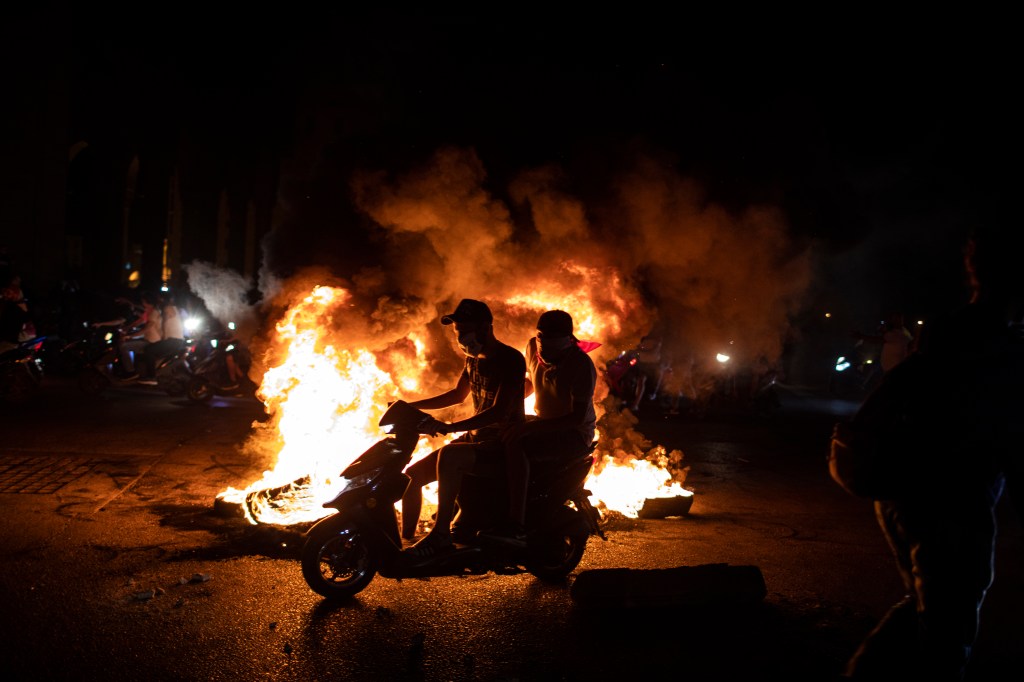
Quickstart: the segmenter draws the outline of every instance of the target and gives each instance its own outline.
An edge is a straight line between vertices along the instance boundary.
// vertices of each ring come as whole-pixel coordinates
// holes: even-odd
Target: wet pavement
[[[832,423],[856,406],[805,390],[788,389],[773,413],[720,410],[699,419],[642,412],[637,428],[653,442],[682,450],[694,501],[686,516],[661,519],[608,518],[605,541],[593,537],[578,571],[563,585],[547,585],[527,574],[450,577],[398,581],[378,577],[350,604],[325,603],[304,584],[296,559],[303,528],[253,526],[212,513],[215,494],[256,479],[267,465],[240,449],[261,411],[253,401],[220,398],[202,407],[155,393],[125,389],[88,401],[66,386],[50,386],[42,400],[1,415],[0,480],[11,481],[0,495],[6,513],[0,528],[0,597],[7,603],[0,621],[0,647],[9,679],[207,680],[268,679],[297,680],[467,680],[744,679],[829,680],[900,591],[899,581],[867,500],[851,498],[829,480],[824,459]],[[714,565],[755,568],[764,579],[764,598],[735,604],[719,600],[701,606],[672,600],[624,609],[621,604],[583,603],[571,595],[575,578],[589,571],[624,569],[655,571]],[[1017,614],[1024,595],[1024,543],[1019,522],[1003,506],[997,580],[987,602],[972,680],[1001,679],[998,670],[1021,666],[1023,629]],[[50,466],[55,489],[23,487],[44,482]],[[22,484],[2,472],[20,472]]]

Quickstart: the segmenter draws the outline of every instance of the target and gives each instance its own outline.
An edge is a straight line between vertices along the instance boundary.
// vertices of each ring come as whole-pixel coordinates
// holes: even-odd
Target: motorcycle
[[[639,351],[635,349],[630,349],[622,352],[613,359],[609,361],[603,371],[603,375],[611,393],[627,404],[632,400],[637,392],[640,379],[639,356]]]
[[[186,389],[186,395],[190,401],[198,403],[208,402],[214,395],[223,396],[252,396],[257,386],[247,377],[251,362],[249,354],[240,343],[233,338],[233,330],[197,340],[189,365],[190,374]],[[232,381],[228,365],[234,362],[242,374],[241,381]],[[229,330],[234,328],[229,324]]]
[[[865,397],[881,379],[882,372],[878,344],[871,344],[859,339],[850,351],[838,356],[833,363],[828,385],[829,392],[839,398],[859,399]]]
[[[367,587],[376,575],[396,579],[431,576],[518,572],[524,570],[547,582],[563,581],[581,561],[590,535],[597,534],[604,540],[599,513],[589,501],[590,492],[582,487],[594,461],[592,450],[584,457],[568,462],[535,463],[531,468],[527,512],[527,547],[515,549],[477,534],[499,523],[508,509],[505,479],[465,475],[458,499],[459,513],[453,525],[454,550],[420,560],[403,552],[395,503],[400,500],[411,479],[404,472],[429,416],[400,400],[391,405],[379,422],[392,434],[370,447],[342,472],[342,487],[336,497],[322,506],[338,512],[319,521],[307,531],[301,554],[302,574],[310,588],[327,599],[348,599]]]
[[[40,353],[46,337],[37,337],[20,343],[15,347],[0,354],[0,400],[10,403],[20,403],[26,401],[40,386],[43,376],[43,369]]]
[[[74,347],[65,351],[77,355],[83,365],[77,376],[78,388],[90,395],[99,395],[112,386],[153,385],[174,398],[185,395],[190,377],[188,358],[191,348],[189,343],[184,341],[155,358],[153,379],[140,379],[136,376],[132,377],[122,370],[120,352],[120,340],[126,332],[121,328],[104,326],[93,329]]]

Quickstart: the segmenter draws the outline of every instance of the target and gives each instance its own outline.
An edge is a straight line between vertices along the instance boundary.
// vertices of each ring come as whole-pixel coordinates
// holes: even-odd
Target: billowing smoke
[[[795,246],[789,238],[783,216],[772,207],[751,207],[737,214],[707,202],[698,186],[648,159],[642,161],[615,183],[616,190],[606,214],[612,221],[602,227],[619,234],[614,255],[619,266],[645,291],[655,319],[653,331],[662,339],[676,382],[686,382],[688,392],[699,391],[713,369],[717,354],[730,355],[733,365],[760,372],[778,364],[789,329],[789,320],[811,280],[811,252]]]
[[[267,270],[260,274],[261,318],[271,321],[318,285],[338,285],[353,293],[347,308],[323,322],[343,333],[347,345],[382,351],[414,330],[426,337],[438,372],[437,388],[450,384],[460,364],[451,339],[437,319],[465,297],[485,300],[494,310],[496,336],[520,349],[531,336],[536,318],[552,294],[577,320],[577,337],[603,344],[592,355],[599,367],[652,332],[661,339],[671,389],[696,398],[714,371],[717,353],[730,355],[733,365],[764,370],[779,362],[792,314],[811,281],[811,254],[791,241],[783,216],[772,207],[754,206],[735,213],[707,201],[698,185],[651,158],[635,159],[594,198],[573,195],[572,181],[561,168],[546,166],[522,172],[497,193],[479,156],[471,149],[441,148],[424,167],[398,175],[382,170],[365,170],[354,175],[350,188],[356,210],[372,220],[374,248],[361,255],[359,269],[343,273],[319,263],[291,269],[283,281]],[[188,265],[189,283],[218,319],[255,322],[256,308],[246,302],[251,282],[202,262]],[[254,341],[264,362],[273,364],[273,328]],[[583,310],[572,303],[584,299],[600,318],[581,328]],[[269,244],[287,242],[289,230],[282,230]]]
[[[397,178],[382,172],[360,174],[353,183],[356,205],[387,232],[388,260],[375,282],[429,302],[425,309],[435,317],[463,297],[482,298],[495,308],[497,335],[518,348],[528,339],[538,311],[509,304],[536,288],[554,291],[586,290],[597,308],[618,320],[615,328],[604,328],[595,359],[606,360],[652,331],[659,335],[677,383],[687,383],[687,391],[698,392],[703,369],[711,371],[716,353],[729,353],[737,364],[767,368],[778,361],[788,329],[789,317],[810,281],[810,256],[791,244],[782,215],[769,207],[753,207],[736,215],[705,201],[698,186],[656,162],[642,159],[613,182],[601,198],[587,202],[564,189],[570,184],[558,168],[546,167],[525,172],[508,186],[508,205],[486,189],[488,177],[480,160],[470,149],[440,150],[427,167]],[[525,218],[528,225],[512,224],[513,209]]]
[[[259,310],[250,300],[253,283],[235,271],[201,261],[196,261],[182,266],[187,276],[190,290],[202,300],[209,313],[223,326],[234,323],[240,337],[249,338],[255,333],[259,322]]]
[[[590,354],[600,370],[650,332],[661,337],[668,389],[698,400],[717,353],[727,353],[743,366],[765,368],[779,361],[791,314],[810,281],[810,256],[790,242],[782,215],[768,207],[752,207],[737,214],[705,201],[699,187],[661,164],[640,158],[596,196],[581,196],[562,168],[547,166],[523,172],[502,188],[494,187],[483,162],[472,149],[445,148],[422,167],[398,174],[373,169],[354,174],[350,187],[354,209],[368,220],[367,234],[354,237],[350,243],[373,246],[346,260],[359,265],[341,273],[330,253],[302,268],[290,263],[284,277],[268,270],[260,275],[262,332],[253,339],[255,381],[264,370],[284,367],[291,353],[275,326],[300,309],[316,309],[315,319],[303,321],[316,329],[317,343],[324,351],[367,349],[391,382],[387,398],[421,399],[453,387],[463,364],[449,329],[439,324],[440,316],[453,310],[462,297],[487,301],[495,317],[495,336],[512,346],[523,350],[542,311],[557,306],[573,315],[577,338],[601,344]],[[654,446],[632,428],[636,417],[617,410],[604,381],[598,385],[600,454],[617,462],[640,458],[671,469],[677,483],[686,478],[681,453]],[[243,283],[221,280],[203,263],[190,267],[190,279],[211,308],[221,310],[239,299]],[[280,445],[276,419],[253,432],[247,449],[270,456]],[[317,239],[292,225],[283,225],[267,244],[282,245],[288,238]],[[314,305],[318,285],[345,291],[320,308]],[[402,371],[416,363],[418,380],[408,385]],[[439,418],[458,418],[467,404]],[[340,396],[321,396],[316,404],[331,403]],[[323,241],[336,244],[343,241],[337,233]]]

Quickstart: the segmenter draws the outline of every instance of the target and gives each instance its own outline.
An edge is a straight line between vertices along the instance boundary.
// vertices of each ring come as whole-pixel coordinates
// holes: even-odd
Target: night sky
[[[344,238],[355,245],[365,217],[351,207],[346,188],[350,174],[363,168],[396,172],[422,164],[441,147],[473,148],[487,170],[487,184],[498,197],[524,168],[557,164],[574,196],[600,198],[618,169],[641,152],[700,184],[706,201],[738,211],[753,205],[772,205],[783,212],[795,241],[815,244],[830,279],[821,286],[904,308],[939,306],[959,292],[957,250],[964,230],[977,220],[1008,220],[1019,145],[1015,50],[999,16],[708,16],[683,11],[624,9],[571,13],[534,12],[518,6],[465,13],[354,11],[291,4],[259,8],[255,4],[216,8],[186,3],[154,8],[77,9],[67,16],[73,131],[134,136],[141,143],[182,135],[196,160],[190,181],[215,187],[259,164],[284,163],[278,190],[317,193],[291,220],[289,231],[320,242],[318,249],[291,249],[296,260],[337,249],[323,226],[345,224]],[[7,49],[32,51],[36,35],[59,25],[53,14],[28,15]],[[301,190],[291,190],[288,176],[302,167]],[[326,129],[316,114],[331,111]]]

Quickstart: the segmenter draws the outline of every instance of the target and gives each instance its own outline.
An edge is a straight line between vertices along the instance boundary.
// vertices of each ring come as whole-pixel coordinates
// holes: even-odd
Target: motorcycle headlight
[[[192,316],[184,319],[183,324],[184,329],[190,336],[195,334],[200,329],[202,322],[202,318],[198,316]]]
[[[339,494],[350,489],[368,485],[380,471],[378,468],[373,471],[350,478],[342,477],[340,479]]]

